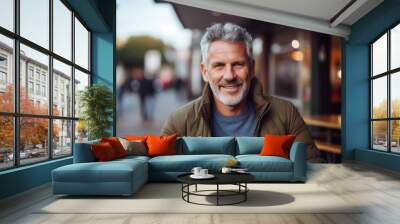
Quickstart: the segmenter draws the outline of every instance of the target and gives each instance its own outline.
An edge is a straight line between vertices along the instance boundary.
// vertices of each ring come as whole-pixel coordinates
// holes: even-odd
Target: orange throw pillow
[[[289,159],[290,157],[290,148],[296,137],[295,135],[286,135],[282,136],[268,135],[268,134],[264,136],[264,144],[262,149],[260,153],[260,155],[265,156],[278,156],[283,157]]]
[[[176,142],[177,136],[175,133],[174,135],[166,136],[148,136],[146,141],[148,149],[148,156],[155,157],[153,156],[170,155],[176,155]]]
[[[91,149],[97,161],[101,161],[99,162],[105,161],[109,161],[117,158],[117,157],[113,148],[111,144],[107,142],[103,142],[98,144],[93,144],[91,145]]]
[[[140,140],[145,142],[148,137],[149,136],[139,136],[129,135],[125,135],[124,138],[130,141],[133,141]]]
[[[101,140],[101,142],[106,142],[110,143],[114,151],[117,158],[125,157],[126,155],[126,151],[123,146],[120,142],[117,137],[103,137]]]

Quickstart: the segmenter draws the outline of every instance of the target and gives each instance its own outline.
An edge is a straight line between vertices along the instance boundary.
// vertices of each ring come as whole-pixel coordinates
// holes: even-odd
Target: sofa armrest
[[[91,145],[94,144],[100,143],[100,141],[99,140],[95,140],[93,141],[92,141],[77,143],[74,144],[73,163],[80,163],[91,162],[95,162],[96,160],[91,150]]]
[[[295,181],[304,181],[306,180],[307,166],[306,145],[305,143],[296,141],[292,144],[290,152],[290,159],[293,163],[293,177]]]

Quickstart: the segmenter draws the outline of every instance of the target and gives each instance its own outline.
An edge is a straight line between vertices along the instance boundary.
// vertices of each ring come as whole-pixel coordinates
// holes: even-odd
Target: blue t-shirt
[[[246,109],[246,110],[242,112],[238,115],[232,116],[225,116],[218,112],[214,105],[213,109],[212,130],[213,136],[254,136],[256,125],[256,119],[255,110],[253,104],[249,104]]]

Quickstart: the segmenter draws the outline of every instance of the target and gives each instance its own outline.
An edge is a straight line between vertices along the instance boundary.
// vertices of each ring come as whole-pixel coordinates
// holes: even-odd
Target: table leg
[[[219,184],[217,184],[217,206],[219,206]]]
[[[248,193],[247,185],[247,181],[245,184],[245,201],[247,201],[247,191]]]

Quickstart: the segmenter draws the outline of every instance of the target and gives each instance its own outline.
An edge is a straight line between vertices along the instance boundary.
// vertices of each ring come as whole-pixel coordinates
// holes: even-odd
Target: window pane
[[[83,120],[77,120],[79,121],[75,121],[75,143],[79,142],[83,142],[88,140],[88,131],[86,122]]]
[[[71,25],[72,12],[59,0],[53,0],[53,18],[54,16],[53,25],[53,51],[58,54],[70,60],[71,60],[71,51],[72,45],[71,41],[72,35],[72,23]]]
[[[391,151],[393,152],[400,153],[400,120],[395,120],[391,121]]]
[[[394,69],[400,67],[400,24],[391,30],[391,69]]]
[[[20,32],[22,36],[39,45],[43,47],[48,48],[49,44],[49,0],[34,0],[36,1],[28,0],[20,0]]]
[[[373,44],[373,53],[372,51],[373,56],[372,57],[373,75],[376,75],[387,71],[387,34],[385,34],[374,43]]]
[[[386,118],[387,116],[387,77],[385,76],[380,78],[374,79],[372,82],[373,86],[373,91],[372,95],[373,99],[372,98],[373,104],[373,118]]]
[[[75,69],[75,117],[80,117],[81,111],[81,107],[79,106],[80,102],[80,97],[81,91],[83,91],[89,84],[89,75],[80,71],[81,70]]]
[[[13,61],[13,40],[2,35],[0,35],[0,111],[5,112],[14,112],[14,84]]]
[[[13,144],[13,118],[10,116],[0,116],[0,166],[0,170],[5,168],[12,167],[14,163]]]
[[[65,64],[55,59],[53,61],[53,93],[52,91],[53,97],[53,115],[61,116],[66,117],[72,117],[72,83],[71,66]]]
[[[20,109],[22,113],[29,114],[35,114],[48,115],[48,106],[49,102],[48,91],[48,65],[49,57],[46,55],[26,46],[21,43],[20,64]]]
[[[13,0],[1,0],[0,3],[0,26],[7,29],[11,31],[14,31],[14,27],[13,29],[14,23],[13,24],[14,11]]]
[[[72,154],[72,121],[70,120],[53,120],[53,136],[52,134],[53,140],[53,157],[58,157]]]
[[[394,117],[400,118],[400,88],[399,90],[400,84],[400,72],[396,73],[391,75],[391,116]]]
[[[372,134],[373,145],[373,149],[381,150],[383,151],[387,151],[387,121],[373,121],[372,124],[372,128],[373,136]]]
[[[48,159],[49,158],[48,147],[48,119],[40,118],[21,117],[20,120],[20,164],[26,164]]]
[[[75,19],[75,63],[83,67],[84,68],[89,69],[89,33],[86,29],[76,17]]]

